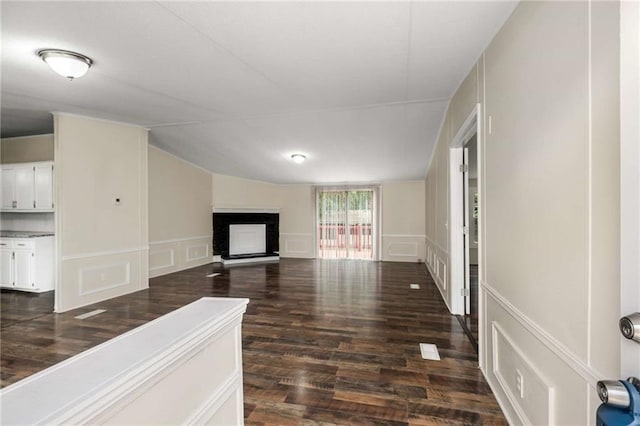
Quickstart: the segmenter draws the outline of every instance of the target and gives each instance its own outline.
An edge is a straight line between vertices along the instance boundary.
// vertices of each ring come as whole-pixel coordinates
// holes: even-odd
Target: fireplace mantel
[[[260,213],[279,214],[279,208],[239,208],[213,207],[213,213]]]

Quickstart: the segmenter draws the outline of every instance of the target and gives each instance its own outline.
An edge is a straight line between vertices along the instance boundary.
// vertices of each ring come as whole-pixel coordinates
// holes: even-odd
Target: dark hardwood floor
[[[251,298],[243,323],[243,352],[245,419],[247,425],[328,424],[507,424],[478,366],[475,351],[455,317],[449,314],[423,264],[380,262],[282,259],[279,263],[261,264],[228,268],[208,265],[152,279],[149,289],[61,314],[46,313],[52,303],[51,293],[37,296],[3,291],[0,296],[2,329],[0,355],[1,385],[5,386],[204,296]],[[442,361],[428,361],[420,358],[419,342],[437,343]],[[73,317],[95,309],[107,309],[104,313],[79,321]],[[419,283],[422,289],[410,290],[409,283]],[[212,279],[204,276],[214,271],[222,274]]]

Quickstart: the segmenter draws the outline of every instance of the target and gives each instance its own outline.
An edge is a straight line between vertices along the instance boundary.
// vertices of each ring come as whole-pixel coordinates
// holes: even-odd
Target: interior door
[[[621,178],[621,235],[621,317],[640,311],[640,167],[640,123],[637,118],[640,114],[640,2],[620,2],[621,43],[620,47],[621,63],[626,65],[621,67],[620,90],[621,138],[620,142]],[[640,377],[640,343],[621,338],[621,378],[632,376]]]
[[[468,148],[463,148],[463,171],[464,175],[463,180],[463,204],[464,208],[463,212],[464,254],[464,283],[465,305],[465,315],[471,315],[471,299],[470,276],[470,210],[469,201],[470,197],[469,192],[469,176],[468,169],[469,165]]]

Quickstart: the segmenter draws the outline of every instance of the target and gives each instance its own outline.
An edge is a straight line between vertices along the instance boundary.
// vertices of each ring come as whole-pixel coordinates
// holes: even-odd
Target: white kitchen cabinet
[[[2,211],[23,212],[49,212],[53,211],[53,162],[38,162],[34,163],[6,164],[1,166],[2,170]]]
[[[14,288],[31,288],[35,289],[35,271],[33,267],[33,260],[35,256],[35,251],[32,244],[22,243],[23,247],[15,246],[14,244]]]
[[[10,243],[3,240],[0,244],[0,286],[2,287],[13,288],[13,251],[12,247],[7,247]]]
[[[15,166],[15,191],[16,209],[21,210],[34,208],[35,205],[34,166],[26,165],[28,166]]]
[[[35,292],[42,292],[54,289],[54,267],[53,256],[54,236],[23,239],[6,238],[0,239],[0,253],[2,270],[0,274],[1,279],[0,287]]]
[[[15,181],[15,169],[9,166],[1,166],[2,188],[2,203],[1,207],[3,211],[4,210],[15,208],[15,204],[16,200],[15,193],[16,188]]]
[[[53,163],[47,163],[38,163],[34,165],[34,201],[35,199],[34,209],[40,211],[50,211],[54,209],[53,198]]]

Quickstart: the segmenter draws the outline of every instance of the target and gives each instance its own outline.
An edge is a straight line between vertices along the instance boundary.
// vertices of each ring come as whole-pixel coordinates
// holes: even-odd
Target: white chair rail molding
[[[140,425],[181,424],[243,425],[242,353],[241,348],[241,322],[249,299],[205,297],[5,388],[0,391],[0,423],[4,425],[116,424]]]

